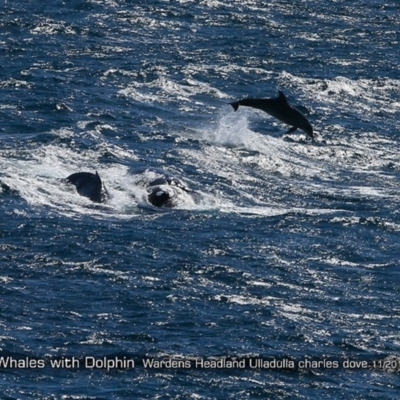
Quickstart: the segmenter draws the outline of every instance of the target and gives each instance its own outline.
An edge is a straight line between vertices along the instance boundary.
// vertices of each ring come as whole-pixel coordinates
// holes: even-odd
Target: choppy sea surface
[[[399,1],[285,1],[149,0],[144,2],[116,0],[25,1],[3,0],[0,10],[0,288],[0,399],[396,399],[399,393],[400,301],[400,181],[400,5]],[[144,191],[135,184],[131,169],[145,166],[166,170],[203,195],[199,202],[183,201],[175,209],[157,209],[147,203]],[[275,97],[279,89],[308,117],[318,137],[312,142],[302,131],[283,136],[288,127],[260,111],[242,107],[235,113],[228,103],[246,97]],[[105,204],[92,204],[64,179],[78,171],[99,172],[112,198]],[[112,365],[112,361],[134,361],[134,365]],[[226,361],[244,362],[230,368]],[[157,360],[162,368],[147,364]]]

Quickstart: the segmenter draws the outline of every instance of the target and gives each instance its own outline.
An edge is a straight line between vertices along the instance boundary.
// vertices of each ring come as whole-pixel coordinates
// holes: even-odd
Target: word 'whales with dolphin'
[[[145,188],[148,194],[147,198],[149,203],[157,207],[167,207],[171,208],[176,206],[183,194],[188,194],[195,200],[198,193],[186,187],[180,180],[161,170],[154,168],[138,168],[130,171],[133,175],[140,176],[136,184]],[[103,184],[97,170],[95,174],[88,172],[81,172],[75,173],[67,177],[66,180],[76,186],[77,191],[80,195],[88,198],[94,202],[101,203],[106,202],[109,195]]]
[[[256,99],[248,98],[230,103],[230,104],[236,112],[240,106],[245,106],[255,108],[265,112],[291,127],[286,133],[292,133],[298,128],[302,130],[311,137],[314,138],[313,128],[305,116],[298,110],[290,105],[282,91],[278,91],[279,95],[277,98]]]

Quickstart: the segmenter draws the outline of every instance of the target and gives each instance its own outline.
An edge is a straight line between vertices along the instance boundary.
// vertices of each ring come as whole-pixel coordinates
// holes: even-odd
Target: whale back
[[[159,186],[150,186],[148,189],[148,201],[153,205],[157,207],[168,207],[170,208],[176,206],[176,195],[175,190],[167,185],[163,185]]]
[[[195,200],[201,198],[197,192],[186,187],[184,183],[177,178],[172,176],[168,173],[158,169],[149,167],[151,168],[136,168],[131,171],[137,175],[142,175],[142,179],[136,182],[143,185],[141,186],[147,190],[148,199],[149,203],[157,207],[173,207],[177,206],[181,198],[188,196]],[[94,202],[101,203],[110,197],[100,178],[99,174],[97,173],[81,172],[75,173],[67,177],[67,181],[73,184],[80,195],[88,198]],[[146,174],[150,172],[150,175]]]
[[[92,202],[102,203],[102,183],[100,177],[97,172],[95,174],[87,172],[81,172],[75,173],[67,177],[67,180],[75,186],[77,191],[80,195],[89,198]]]

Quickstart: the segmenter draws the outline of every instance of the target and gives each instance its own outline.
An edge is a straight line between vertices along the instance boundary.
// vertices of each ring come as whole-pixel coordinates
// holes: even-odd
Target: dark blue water
[[[397,399],[400,383],[398,367],[400,315],[399,290],[400,188],[400,81],[399,77],[400,5],[398,1],[276,1],[271,4],[256,0],[233,2],[181,0],[136,2],[127,0],[5,1],[0,10],[0,214],[1,283],[0,356],[2,360],[0,390],[2,399]],[[201,201],[184,200],[173,210],[157,210],[147,204],[144,190],[136,185],[130,170],[145,166],[160,168],[180,177],[189,187],[202,193]],[[306,114],[318,136],[313,143],[303,132],[282,136],[287,127],[262,112],[243,107],[235,114],[228,103],[246,96],[274,97],[278,88],[287,94],[289,101]],[[107,204],[96,205],[80,195],[63,179],[76,171],[98,171],[112,197]],[[196,368],[196,359],[217,361],[237,358],[246,362],[245,368]],[[91,368],[90,360],[134,360],[135,368]],[[253,368],[250,360],[293,360],[295,367]],[[190,367],[151,369],[142,360],[183,361]],[[337,362],[335,367],[300,368],[299,361]],[[346,368],[344,360],[368,362],[368,367]],[[51,362],[65,360],[76,364],[52,366]]]

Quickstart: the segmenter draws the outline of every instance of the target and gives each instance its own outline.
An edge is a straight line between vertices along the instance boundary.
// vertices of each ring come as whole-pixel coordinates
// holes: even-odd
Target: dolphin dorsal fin
[[[279,95],[278,96],[278,100],[282,102],[283,103],[287,104],[288,102],[286,97],[282,91],[278,90]]]

